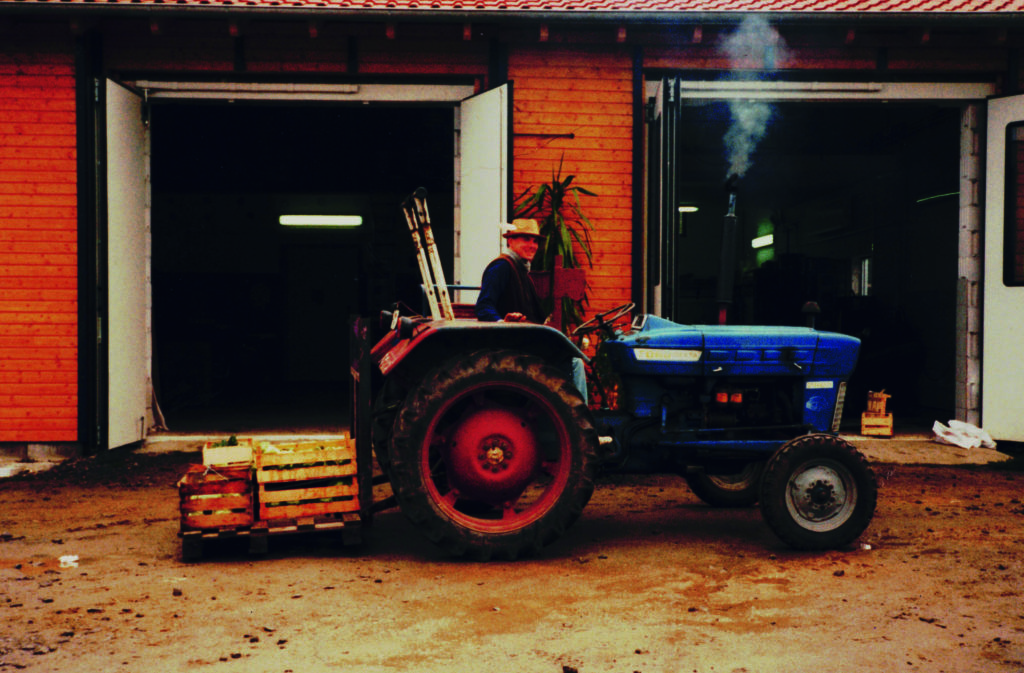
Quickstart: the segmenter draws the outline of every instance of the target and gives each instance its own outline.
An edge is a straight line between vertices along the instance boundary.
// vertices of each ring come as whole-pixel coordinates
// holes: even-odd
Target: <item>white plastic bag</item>
[[[970,449],[982,447],[992,449],[996,449],[996,443],[987,432],[971,424],[951,419],[948,427],[935,420],[932,430],[935,435],[935,440],[939,442],[957,446],[966,449]]]

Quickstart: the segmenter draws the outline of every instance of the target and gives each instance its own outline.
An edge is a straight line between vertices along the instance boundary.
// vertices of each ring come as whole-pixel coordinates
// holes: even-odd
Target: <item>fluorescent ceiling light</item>
[[[699,208],[696,206],[678,206],[678,213],[693,213],[698,212]]]
[[[315,227],[357,227],[362,225],[363,221],[362,216],[356,215],[281,215],[279,219],[279,223],[284,226]]]
[[[769,234],[752,239],[751,244],[752,248],[757,249],[767,247],[773,245],[774,241],[773,234]]]

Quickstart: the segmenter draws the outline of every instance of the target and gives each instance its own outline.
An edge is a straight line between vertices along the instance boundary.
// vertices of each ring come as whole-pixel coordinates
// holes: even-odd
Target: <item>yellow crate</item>
[[[861,435],[872,436],[893,436],[893,414],[878,415],[867,413],[862,414],[861,431]]]

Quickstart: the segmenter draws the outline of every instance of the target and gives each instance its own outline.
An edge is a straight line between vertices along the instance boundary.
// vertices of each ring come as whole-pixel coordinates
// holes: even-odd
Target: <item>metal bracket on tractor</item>
[[[362,318],[353,322],[353,432],[360,457],[373,452],[401,510],[427,537],[454,555],[512,558],[536,551],[558,538],[586,507],[600,469],[680,473],[699,498],[718,508],[759,505],[766,523],[782,541],[795,548],[812,550],[844,547],[858,538],[873,518],[877,496],[876,479],[862,454],[837,435],[847,383],[856,363],[860,341],[849,336],[801,327],[682,325],[651,315],[632,317],[632,303],[598,314],[575,330],[575,336],[599,330],[602,335],[598,354],[616,392],[616,405],[590,409],[572,382],[572,362],[585,357],[567,336],[548,326],[455,319],[430,229],[425,190],[420,189],[403,203],[430,303],[431,317],[385,312],[379,324]],[[391,503],[366,503],[368,512]]]

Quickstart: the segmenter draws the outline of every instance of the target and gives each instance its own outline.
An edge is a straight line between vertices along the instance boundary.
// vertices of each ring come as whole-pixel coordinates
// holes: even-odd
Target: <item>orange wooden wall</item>
[[[563,47],[514,48],[509,57],[508,79],[513,80],[514,194],[549,180],[564,156],[562,176],[576,175],[574,183],[597,193],[597,197],[581,197],[584,210],[593,223],[594,268],[585,268],[590,287],[588,315],[631,300],[631,285],[633,121],[632,98],[632,61],[627,49],[594,49]],[[572,133],[572,138],[554,136]]]
[[[41,50],[38,40],[22,52],[8,40],[0,44],[0,442],[77,441],[77,230],[75,93],[73,56],[69,50]]]

